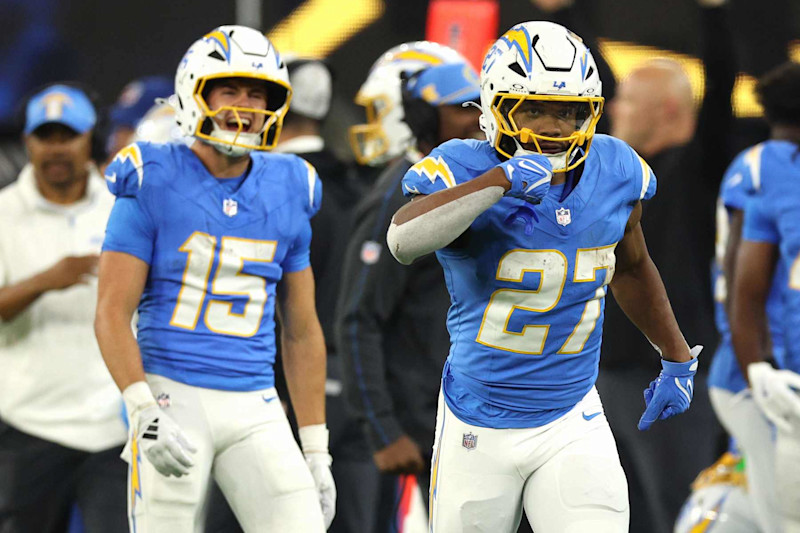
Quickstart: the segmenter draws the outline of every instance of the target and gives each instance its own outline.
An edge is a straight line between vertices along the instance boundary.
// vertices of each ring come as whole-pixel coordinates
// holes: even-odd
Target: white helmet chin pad
[[[218,151],[223,154],[232,157],[237,157],[245,155],[249,153],[254,149],[248,146],[257,145],[261,140],[261,134],[251,133],[238,133],[233,131],[223,130],[214,122],[210,136],[211,138],[200,140],[212,146]],[[220,141],[214,140],[219,138]]]

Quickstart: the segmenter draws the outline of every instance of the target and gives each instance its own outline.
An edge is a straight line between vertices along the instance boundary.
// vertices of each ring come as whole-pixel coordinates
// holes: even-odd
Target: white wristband
[[[298,431],[302,450],[304,454],[313,453],[328,453],[329,432],[325,424],[317,424],[308,426],[300,427]]]
[[[157,403],[148,384],[144,381],[139,381],[130,385],[121,393],[126,407],[129,419],[133,417],[137,412],[144,408]]]

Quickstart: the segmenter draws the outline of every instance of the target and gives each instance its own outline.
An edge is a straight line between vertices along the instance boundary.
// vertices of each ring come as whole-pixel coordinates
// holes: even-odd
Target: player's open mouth
[[[230,131],[239,131],[239,123],[235,117],[230,117],[224,120],[222,125],[223,129]],[[250,129],[253,121],[249,118],[241,117],[242,133],[250,133]]]

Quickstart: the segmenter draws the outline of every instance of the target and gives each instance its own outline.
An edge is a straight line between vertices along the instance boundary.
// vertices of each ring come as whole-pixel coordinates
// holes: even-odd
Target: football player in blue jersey
[[[800,254],[800,64],[787,63],[769,72],[760,80],[757,90],[771,129],[771,139],[761,144],[757,154],[757,162],[760,167],[760,182],[755,195],[746,203],[741,242],[737,256],[733,284],[733,302],[731,330],[736,357],[749,383],[753,399],[763,413],[777,428],[775,440],[775,489],[784,532],[800,533],[800,347],[800,329],[798,322],[800,315],[800,269],[798,261]],[[784,337],[783,369],[775,369],[767,360],[769,356],[766,322],[768,296],[774,279],[781,279],[776,263],[788,271],[788,285],[784,284],[782,290],[784,310],[781,319]]]
[[[640,430],[689,408],[700,346],[690,350],[677,325],[657,269],[649,258],[640,226],[641,202],[655,194],[656,181],[649,166],[623,141],[593,133],[602,110],[601,84],[593,58],[580,38],[562,26],[547,22],[526,22],[507,31],[488,52],[481,70],[481,124],[488,141],[454,140],[441,145],[407,172],[402,187],[413,200],[397,211],[386,238],[393,254],[403,264],[434,251],[443,267],[452,303],[447,319],[452,345],[444,371],[432,466],[430,523],[431,531],[515,531],[524,508],[536,533],[572,531],[615,532],[628,531],[629,510],[625,475],[594,383],[597,375],[606,287],[610,284],[621,306],[662,355],[662,372],[645,391],[645,410],[639,424]]]
[[[120,151],[106,170],[107,184],[117,198],[108,226],[100,262],[98,307],[95,329],[107,367],[123,394],[130,422],[130,435],[124,456],[130,464],[129,521],[132,531],[190,532],[202,527],[202,514],[210,476],[217,481],[245,531],[323,531],[334,517],[335,497],[324,412],[325,346],[314,304],[314,278],[309,266],[310,220],[321,204],[321,184],[314,168],[297,156],[262,153],[275,146],[291,97],[286,68],[274,47],[260,32],[243,26],[220,26],[192,44],[176,72],[176,120],[184,134],[195,138],[193,145],[135,143]],[[281,323],[285,372],[298,421],[302,452],[297,446],[273,385],[276,304]],[[138,334],[135,339],[129,324],[138,308]]]
[[[775,449],[768,420],[759,410],[751,394],[734,354],[728,318],[730,302],[727,280],[734,279],[736,254],[739,248],[745,206],[749,197],[754,194],[761,181],[761,155],[764,145],[759,144],[745,150],[734,159],[724,176],[717,203],[717,235],[715,264],[712,271],[717,329],[720,334],[720,341],[711,363],[708,376],[709,396],[718,419],[746,455],[747,493],[752,502],[753,514],[762,532],[768,533],[781,531],[775,487]],[[779,264],[780,271],[774,278],[767,305],[772,355],[777,362],[783,361],[782,292],[786,285],[786,274]]]

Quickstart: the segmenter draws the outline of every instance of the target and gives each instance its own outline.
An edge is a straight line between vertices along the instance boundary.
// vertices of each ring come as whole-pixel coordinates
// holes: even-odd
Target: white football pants
[[[629,513],[627,480],[620,464],[616,445],[596,389],[592,389],[576,406],[562,417],[542,427],[519,429],[496,429],[473,426],[458,419],[447,406],[440,393],[431,481],[430,510],[430,531],[435,533],[470,532],[511,533],[516,531],[524,508],[535,533],[623,533],[629,530]]]
[[[161,376],[148,374],[147,379],[153,393],[165,411],[182,428],[188,439],[198,450],[192,457],[195,463],[189,474],[180,478],[163,476],[157,472],[144,455],[132,460],[129,470],[128,506],[130,531],[137,533],[190,533],[203,531],[205,506],[211,474],[216,480],[245,532],[266,532],[319,533],[325,530],[318,497],[313,479],[292,433],[274,388],[250,392],[237,392],[207,389],[182,384]]]
[[[778,430],[776,440],[775,462],[776,470],[775,478],[778,497],[778,505],[783,517],[783,525],[785,533],[800,533],[800,420],[793,419],[791,431]]]
[[[747,491],[751,500],[756,520],[762,533],[781,533],[776,487],[775,466],[776,465],[774,431],[766,418],[761,412],[747,389],[736,394],[721,388],[709,387],[709,395],[712,406],[718,418],[725,429],[735,440],[745,456],[745,469],[748,487]]]

